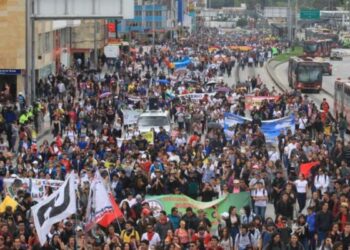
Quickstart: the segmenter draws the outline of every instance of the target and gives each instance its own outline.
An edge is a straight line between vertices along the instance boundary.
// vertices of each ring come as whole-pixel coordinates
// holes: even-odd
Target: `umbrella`
[[[212,80],[208,82],[207,81],[206,85],[215,85],[216,83],[216,81]]]
[[[100,98],[104,98],[108,97],[113,93],[109,92],[105,92],[103,93],[98,97]]]

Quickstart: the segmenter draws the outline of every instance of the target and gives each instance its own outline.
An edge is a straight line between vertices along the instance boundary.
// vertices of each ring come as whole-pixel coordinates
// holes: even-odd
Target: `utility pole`
[[[35,22],[33,17],[34,9],[34,5],[33,0],[27,0],[26,3],[26,66],[25,89],[25,94],[27,105],[31,105],[35,97],[35,50],[34,52],[35,46]]]
[[[154,52],[155,48],[155,0],[153,0],[152,13],[152,49]]]
[[[291,0],[288,0],[288,6],[287,15],[287,19],[288,35],[288,39],[291,43],[292,39],[292,22],[291,18],[292,20],[291,16],[292,18],[291,11]]]
[[[94,61],[96,69],[97,71],[98,67],[98,60],[97,45],[97,35],[98,23],[96,19],[94,22]]]
[[[299,13],[298,0],[296,0],[295,9],[295,30],[294,34],[296,35],[298,32],[298,23]]]

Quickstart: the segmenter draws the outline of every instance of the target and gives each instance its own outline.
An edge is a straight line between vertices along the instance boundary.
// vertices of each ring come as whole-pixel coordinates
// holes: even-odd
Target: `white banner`
[[[201,100],[206,96],[204,95],[208,95],[208,96],[210,99],[213,95],[214,97],[216,93],[189,93],[191,94],[178,95],[179,98],[183,98],[187,99],[188,98],[192,100],[193,101],[199,102]]]
[[[40,201],[49,195],[46,192],[46,187],[51,187],[53,192],[54,191],[55,191],[62,185],[63,181],[59,180],[43,179],[39,179],[19,178],[4,178],[4,185],[6,189],[10,194],[12,196],[16,195],[17,190],[21,189],[30,192],[32,198],[36,201]]]
[[[124,119],[124,125],[129,125],[136,124],[139,116],[142,114],[142,110],[122,110]]]
[[[95,176],[90,186],[90,190],[88,204],[86,214],[86,220],[85,231],[89,231],[93,226],[95,224],[99,222],[107,212],[114,211],[110,200],[103,180],[98,169],[96,172],[95,171]]]
[[[76,203],[75,182],[74,184],[75,175],[71,174],[66,180],[61,187],[44,200],[32,207],[32,213],[34,220],[35,227],[37,232],[40,243],[44,245],[47,239],[47,236],[50,232],[52,225],[65,219],[76,212],[77,208]]]

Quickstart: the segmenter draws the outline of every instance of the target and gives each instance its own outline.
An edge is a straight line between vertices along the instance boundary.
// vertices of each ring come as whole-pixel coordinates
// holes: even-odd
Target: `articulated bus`
[[[332,41],[329,39],[325,40],[308,40],[304,41],[303,46],[303,48],[304,56],[311,57],[329,57],[331,53],[332,45]]]
[[[305,90],[313,90],[319,92],[322,87],[322,83],[323,67],[321,63],[310,60],[304,60],[303,58],[295,57],[291,57],[289,60],[288,72],[288,76],[289,86],[294,89]]]
[[[334,109],[336,118],[338,119],[340,114],[342,113],[346,118],[349,125],[350,123],[350,112],[350,79],[344,79],[346,80],[338,79],[335,81],[334,98]]]

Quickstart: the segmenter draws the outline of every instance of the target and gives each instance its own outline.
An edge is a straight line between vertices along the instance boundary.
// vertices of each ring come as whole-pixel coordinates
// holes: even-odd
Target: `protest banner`
[[[20,178],[5,178],[4,181],[4,185],[6,189],[10,196],[12,196],[12,197],[16,195],[17,190],[21,189],[26,191],[30,193],[33,199],[33,200],[38,201],[42,200],[47,195],[45,188],[50,187],[53,191],[57,190],[62,184],[64,182],[59,180],[45,179],[40,179]]]
[[[216,94],[217,93],[190,93],[188,94],[179,95],[177,96],[181,99],[190,99],[191,101],[198,102],[204,98],[206,94],[210,98]]]
[[[124,125],[129,125],[136,124],[139,116],[142,114],[142,110],[134,110],[124,109],[122,110],[123,114]]]
[[[255,107],[258,109],[259,109],[263,101],[267,100],[267,101],[271,100],[275,100],[275,101],[280,97],[276,96],[245,96],[245,110],[252,110],[254,106]]]
[[[316,161],[312,162],[310,162],[301,164],[300,167],[300,173],[304,175],[306,179],[307,178],[308,178],[310,174],[312,168],[320,164],[320,162]]]
[[[260,128],[263,133],[265,137],[267,142],[275,142],[277,138],[281,131],[282,130],[286,130],[290,129],[293,135],[295,132],[295,119],[294,115],[290,115],[279,119],[269,120],[262,121],[262,124]],[[225,113],[224,116],[224,125],[225,135],[229,138],[232,134],[234,132],[230,132],[229,128],[237,124],[242,124],[246,122],[251,122],[251,119],[245,117],[230,113]]]
[[[249,192],[242,192],[235,194],[229,194],[221,198],[214,200],[210,202],[203,202],[192,199],[190,197],[183,195],[169,195],[151,196],[147,196],[145,201],[149,204],[154,216],[159,216],[160,211],[164,210],[168,214],[170,214],[172,207],[177,207],[180,214],[185,214],[186,208],[191,207],[195,213],[200,209],[204,210],[208,218],[212,224],[212,229],[215,230],[218,225],[218,219],[220,219],[220,214],[224,212],[228,212],[230,206],[235,206],[239,212],[245,205],[250,205],[251,201]]]

